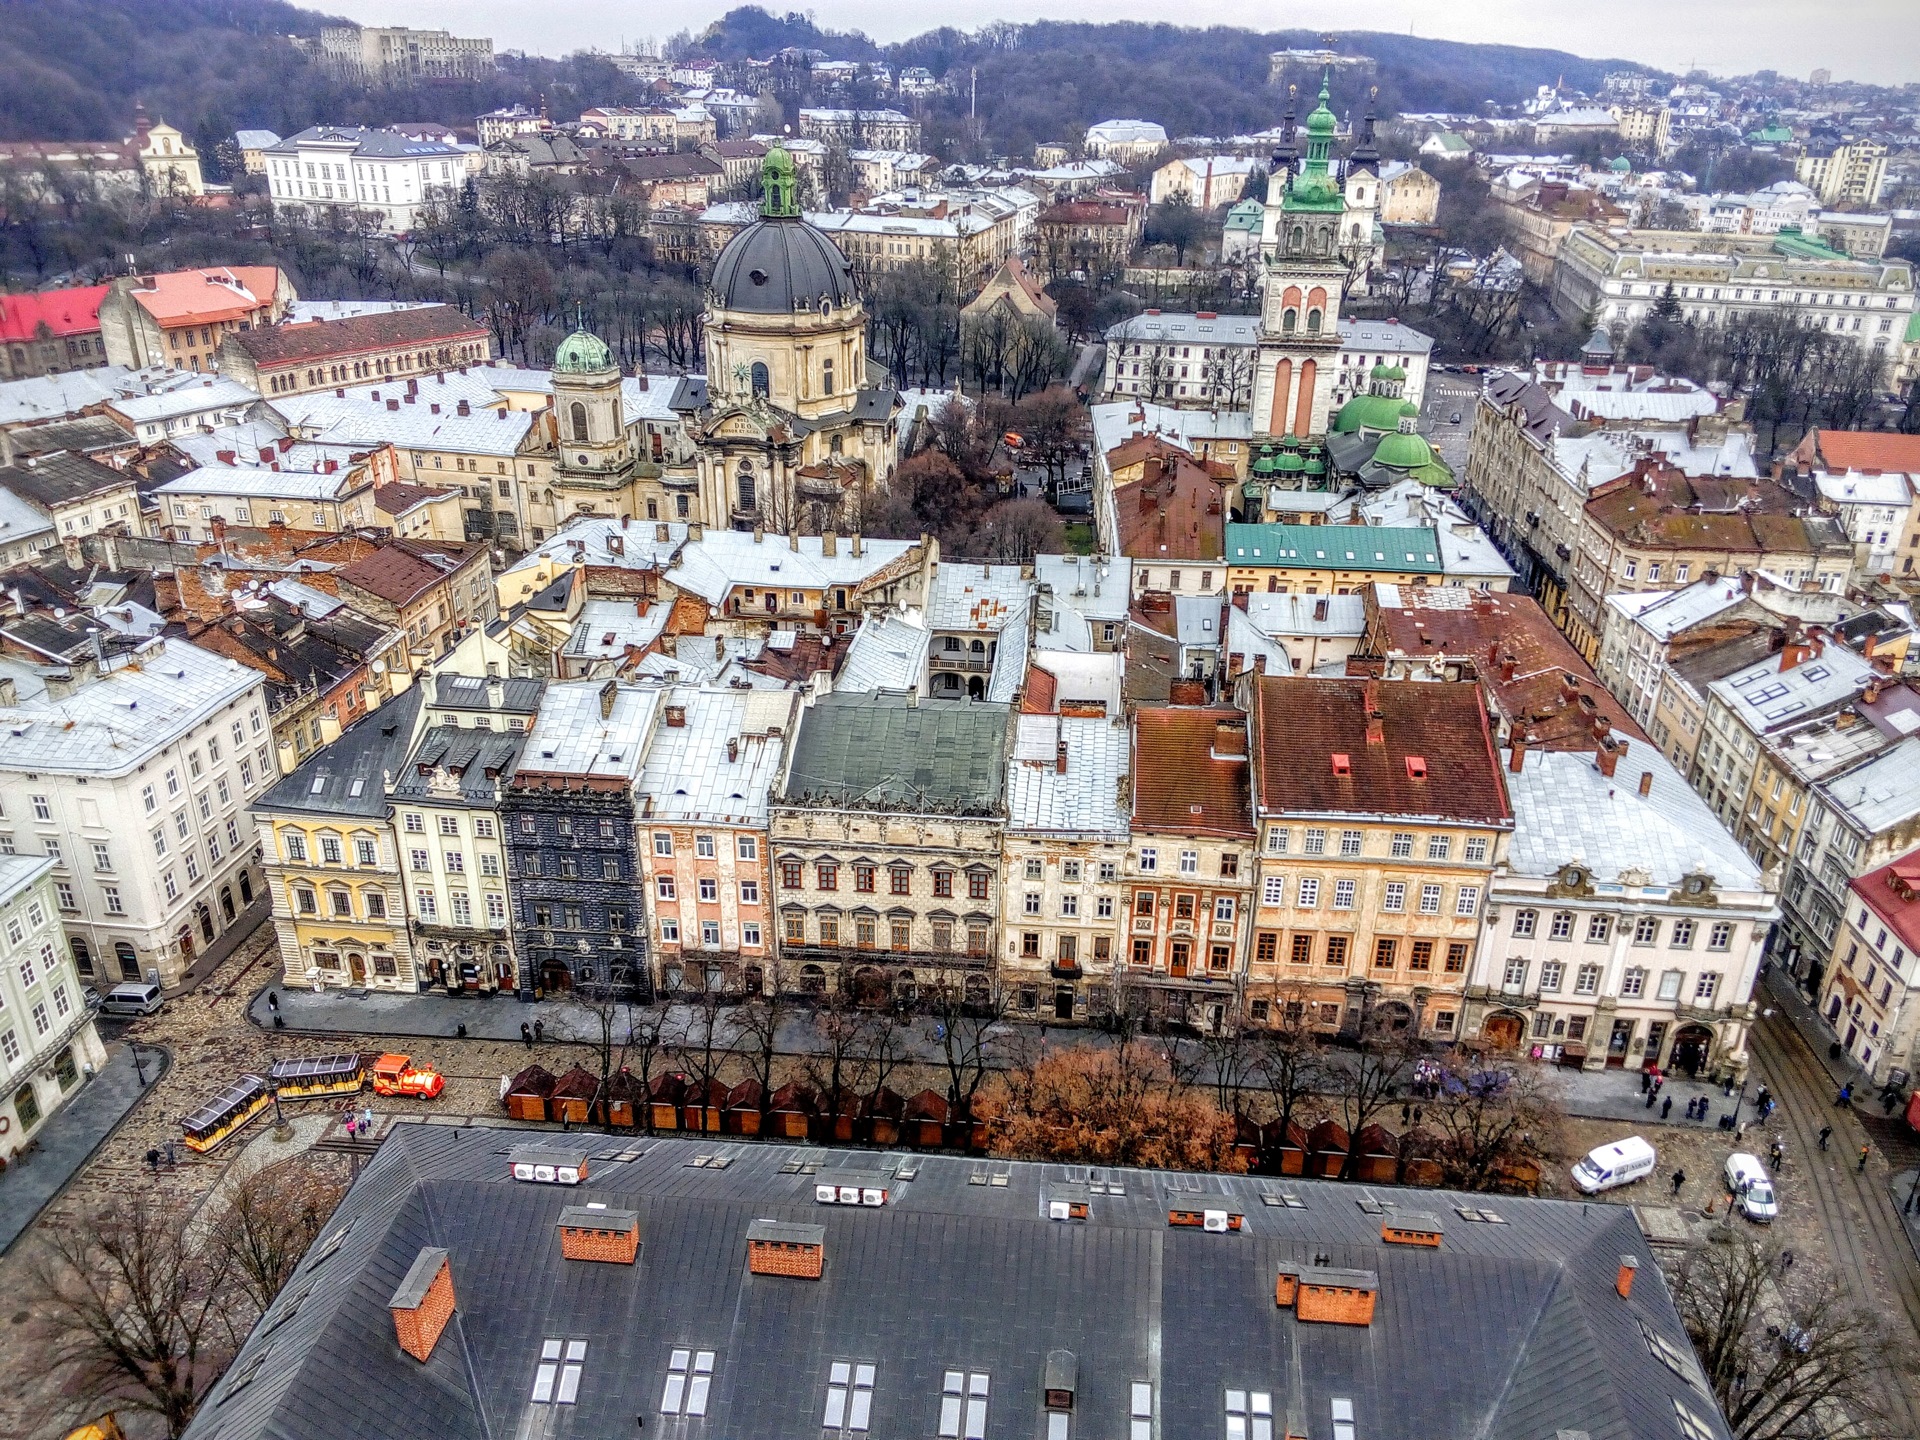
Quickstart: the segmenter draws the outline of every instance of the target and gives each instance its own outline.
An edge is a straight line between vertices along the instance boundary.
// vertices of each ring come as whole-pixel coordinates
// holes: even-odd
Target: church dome
[[[715,263],[711,285],[713,303],[721,310],[770,315],[812,311],[824,303],[837,308],[855,303],[857,295],[849,262],[832,240],[801,218],[793,163],[783,147],[776,145],[769,152],[762,167],[762,217],[738,233],[723,249]]]
[[[1362,430],[1391,431],[1397,429],[1403,402],[1397,398],[1387,395],[1367,393],[1354,396],[1342,406],[1331,427],[1335,433],[1347,434]]]
[[[561,373],[590,373],[603,371],[613,368],[610,349],[600,338],[581,326],[565,338],[556,351],[552,370]]]
[[[1411,431],[1396,431],[1383,436],[1372,457],[1374,463],[1389,468],[1409,471],[1418,469],[1432,462],[1433,458],[1431,447],[1425,438]]]
[[[837,308],[853,304],[857,298],[852,272],[844,255],[826,235],[797,216],[759,219],[736,235],[722,251],[714,267],[711,291],[718,309],[761,314],[786,314],[817,309],[823,299]]]

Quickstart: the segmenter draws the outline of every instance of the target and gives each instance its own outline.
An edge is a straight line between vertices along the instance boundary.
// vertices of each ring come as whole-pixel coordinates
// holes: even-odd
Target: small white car
[[[1573,1166],[1570,1173],[1573,1184],[1583,1193],[1594,1194],[1643,1179],[1653,1171],[1657,1158],[1655,1148],[1641,1137],[1631,1136],[1623,1140],[1598,1147]]]
[[[1756,1156],[1743,1152],[1735,1152],[1728,1157],[1724,1169],[1726,1183],[1737,1207],[1749,1221],[1768,1225],[1778,1215],[1778,1201],[1770,1177]]]

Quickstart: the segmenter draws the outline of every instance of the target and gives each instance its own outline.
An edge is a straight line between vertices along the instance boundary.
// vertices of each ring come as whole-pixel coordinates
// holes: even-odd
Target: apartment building
[[[220,371],[269,397],[361,384],[387,378],[407,379],[490,362],[492,355],[491,331],[453,306],[427,305],[232,333],[221,344]]]
[[[90,1079],[106,1063],[107,1055],[84,998],[83,981],[62,930],[53,861],[45,856],[0,855],[0,1046],[0,1117],[11,1122],[0,1131],[0,1157],[9,1163],[34,1142],[41,1124],[77,1093],[83,1078]]]
[[[803,108],[798,111],[799,133],[802,138],[827,143],[839,142],[852,148],[899,151],[918,151],[920,147],[920,123],[900,111],[889,109]]]
[[[0,852],[51,858],[56,899],[81,974],[113,982],[151,977],[176,986],[195,955],[225,932],[255,900],[261,881],[245,808],[277,775],[260,673],[181,641],[157,638],[106,648],[104,657],[56,671],[0,659],[0,722],[7,732],[0,759]]]
[[[386,787],[404,763],[421,711],[422,691],[417,685],[356,723],[261,794],[251,807],[272,907],[283,983],[316,989],[345,988],[413,993],[419,988],[404,880]]]
[[[943,986],[982,1003],[991,996],[998,957],[1010,715],[1007,705],[984,702],[924,701],[903,694],[832,694],[819,697],[803,713],[782,782],[770,798],[769,831],[782,936],[782,982],[807,995],[842,989],[869,1003]]]
[[[1124,1004],[1130,1012],[1192,1025],[1214,1034],[1243,1012],[1253,902],[1255,821],[1250,805],[1248,715],[1236,708],[1172,706],[1136,709],[1133,722],[1131,849],[1121,875],[1126,901]]]
[[[1920,852],[1909,852],[1849,881],[1844,925],[1838,931],[1817,1009],[1847,1054],[1862,1066],[1873,1085],[1889,1085],[1896,1069],[1911,1075],[1920,1061],[1920,905]]]
[[[1554,751],[1521,743],[1513,745],[1504,777],[1513,806],[1514,828],[1506,863],[1492,880],[1487,921],[1476,950],[1462,1031],[1495,1049],[1522,1052],[1537,1060],[1585,1069],[1661,1067],[1672,1072],[1740,1080],[1748,1067],[1747,1035],[1757,1006],[1749,999],[1778,907],[1773,881],[1736,845],[1679,773],[1656,752],[1638,745]]]
[[[423,80],[483,79],[494,71],[493,41],[489,38],[462,38],[443,30],[348,25],[323,27],[318,42],[308,42],[309,51],[334,76],[364,84],[402,85]]]
[[[1824,204],[1869,210],[1879,202],[1885,180],[1888,149],[1884,144],[1863,140],[1841,145],[1827,155],[1806,154],[1795,160],[1796,180],[1816,192]]]
[[[18,457],[12,464],[0,464],[0,486],[24,508],[34,513],[51,531],[49,543],[56,537],[62,541],[104,533],[141,534],[145,529],[137,483],[138,476],[72,452],[58,451],[49,454]]]
[[[99,309],[109,290],[104,285],[0,295],[0,382],[99,366],[107,363],[100,330]]]
[[[312,126],[286,138],[264,152],[271,200],[277,216],[323,225],[331,217],[361,218],[384,234],[407,234],[417,227],[424,208],[459,191],[469,177],[466,146],[358,126]]]
[[[1258,829],[1253,944],[1247,982],[1249,1018],[1307,1024],[1354,1037],[1375,1027],[1443,1040],[1464,1037],[1467,991],[1490,886],[1507,855],[1515,820],[1479,686],[1465,682],[1340,680],[1248,676],[1240,683],[1249,703],[1256,755],[1252,792]]]
[[[500,806],[508,843],[511,906],[518,935],[521,995],[540,995],[580,989],[589,997],[646,1002],[655,993],[649,966],[648,917],[633,797],[662,692],[609,680],[549,684]]]
[[[650,904],[655,985],[665,995],[714,991],[747,998],[793,988],[777,971],[773,877],[767,835],[768,798],[784,766],[800,700],[792,690],[739,690],[705,686],[676,686],[666,691],[634,793],[640,836],[639,857]]]
[[[1125,924],[1132,908],[1124,874],[1138,869],[1129,851],[1131,818],[1131,732],[1123,718],[1049,713],[1018,714],[1007,778],[1008,814],[1001,923],[1007,942],[1000,970],[1015,1016],[1066,1023],[1096,1020],[1112,1013],[1117,988],[1127,985]]]
[[[323,461],[323,470],[309,472],[243,465],[199,466],[152,490],[159,503],[161,526],[170,539],[210,541],[221,537],[229,525],[245,527],[278,523],[307,531],[337,533],[375,523],[374,476],[366,464],[332,469],[337,462]]]
[[[229,334],[282,321],[297,295],[289,278],[275,266],[237,266],[123,276],[112,280],[98,310],[105,362],[134,369],[158,365],[198,372],[216,371],[219,352]]]

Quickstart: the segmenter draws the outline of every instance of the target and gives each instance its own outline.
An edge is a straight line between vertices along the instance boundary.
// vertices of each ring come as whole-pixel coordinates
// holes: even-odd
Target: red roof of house
[[[400,346],[486,338],[491,332],[451,305],[432,305],[418,308],[268,327],[257,327],[229,337],[260,366],[295,364],[385,350]]]
[[[1262,812],[1318,812],[1420,816],[1477,824],[1510,823],[1512,811],[1479,686],[1467,682],[1263,677],[1254,682],[1252,719],[1258,754],[1257,799]],[[1370,719],[1378,719],[1377,739],[1370,736]]]
[[[1196,707],[1141,708],[1136,712],[1134,727],[1134,829],[1252,839],[1255,833],[1248,786],[1248,716],[1232,708]]]
[[[1058,679],[1050,672],[1038,665],[1029,663],[1022,693],[1022,712],[1032,714],[1053,714],[1057,707]]]
[[[1142,561],[1192,560],[1217,561],[1224,559],[1224,529],[1226,506],[1221,482],[1183,452],[1146,464],[1142,479],[1116,488],[1115,499],[1121,554]]]
[[[338,570],[339,579],[397,605],[405,605],[453,573],[474,551],[471,545],[393,540]]]
[[[1920,850],[1915,850],[1850,881],[1849,887],[1910,950],[1920,953]]]
[[[375,505],[380,512],[395,517],[423,503],[461,494],[460,490],[448,488],[433,488],[401,482],[375,486],[374,495]]]
[[[59,338],[99,332],[99,308],[110,287],[102,285],[17,294],[0,295],[0,342],[29,341],[39,338],[40,327],[44,324],[52,337]]]
[[[1821,429],[1818,433],[1819,453],[1828,465],[1840,470],[1878,470],[1913,474],[1920,473],[1920,436],[1887,432],[1864,432]]]
[[[163,328],[241,319],[272,308],[281,275],[275,266],[238,266],[158,273],[139,277],[129,293]]]

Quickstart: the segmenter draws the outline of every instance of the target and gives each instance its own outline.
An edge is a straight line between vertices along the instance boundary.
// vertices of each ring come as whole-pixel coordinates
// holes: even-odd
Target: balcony
[[[982,653],[963,651],[950,652],[934,651],[929,652],[929,667],[936,671],[944,670],[952,672],[986,674],[992,671],[994,662],[991,656]]]

